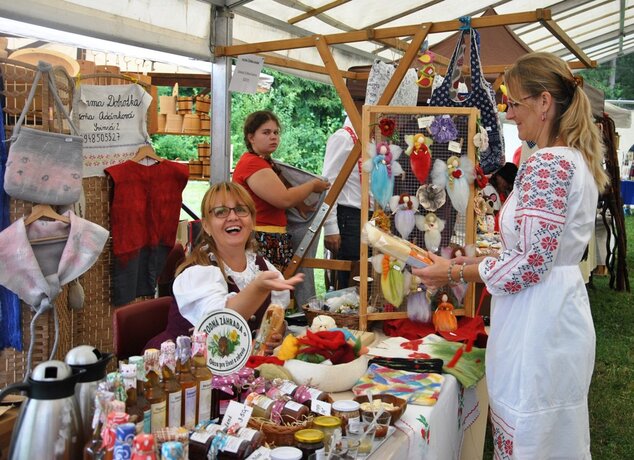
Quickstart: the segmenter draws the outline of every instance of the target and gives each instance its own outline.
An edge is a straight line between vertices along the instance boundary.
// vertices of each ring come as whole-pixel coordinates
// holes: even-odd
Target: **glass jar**
[[[253,408],[252,416],[266,419],[270,419],[271,415],[272,405],[273,407],[274,400],[266,396],[255,393],[250,393],[245,400],[245,404]]]
[[[294,447],[286,446],[282,447],[278,447],[272,450],[271,451],[270,456],[271,460],[302,460],[302,451]]]
[[[324,435],[322,431],[315,429],[303,429],[296,432],[294,436],[296,443],[296,447],[302,451],[302,460],[308,460],[311,454],[322,455],[325,453],[324,444]]]
[[[240,460],[244,459],[252,453],[251,443],[248,440],[239,438],[235,436],[227,435],[222,434],[222,435],[217,434],[216,437],[212,443],[212,448],[219,436],[222,436],[217,446],[217,460]]]
[[[333,402],[331,409],[332,415],[338,417],[342,420],[342,431],[344,435],[346,434],[348,425],[351,423],[360,423],[360,404],[353,400],[340,400]]]
[[[310,412],[308,408],[304,405],[293,401],[287,401],[282,409],[281,414],[281,418],[283,423],[292,424],[296,422],[303,422],[308,416]]]
[[[295,401],[305,405],[310,408],[311,406],[311,401],[313,400],[328,401],[328,395],[327,393],[317,389],[309,387],[305,385],[301,385],[296,388],[293,394],[293,398]]]
[[[254,451],[265,443],[265,438],[264,434],[260,431],[255,430],[247,427],[241,427],[236,434],[239,438],[248,440],[251,444],[253,452]]]
[[[314,428],[319,430],[323,432],[324,436],[324,445],[330,445],[330,439],[335,431],[337,429],[341,430],[341,419],[337,417],[333,416],[319,416],[314,418],[313,423]]]

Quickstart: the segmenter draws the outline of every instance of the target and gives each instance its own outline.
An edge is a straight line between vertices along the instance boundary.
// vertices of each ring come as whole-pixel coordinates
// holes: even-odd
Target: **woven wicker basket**
[[[316,316],[323,315],[333,318],[338,328],[339,327],[346,328],[355,330],[359,330],[359,318],[358,314],[352,314],[336,313],[328,311],[311,309],[308,304],[301,307],[305,314],[309,326],[311,325],[313,320]]]
[[[267,443],[272,447],[287,446],[291,446],[295,445],[294,433],[302,429],[311,428],[313,424],[312,417],[306,419],[303,423],[299,423],[291,425],[278,425],[269,420],[258,417],[250,417],[247,427],[260,431],[264,434]]]

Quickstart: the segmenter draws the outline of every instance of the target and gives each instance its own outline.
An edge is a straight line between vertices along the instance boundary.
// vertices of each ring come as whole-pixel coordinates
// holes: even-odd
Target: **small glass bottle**
[[[155,349],[146,349],[144,356],[144,360],[147,380],[144,384],[145,395],[151,406],[151,429],[153,433],[160,429],[166,427],[167,417],[167,396],[159,380],[159,350]]]
[[[212,388],[212,374],[206,365],[206,349],[207,334],[197,330],[192,337],[192,359],[193,367],[192,372],[197,381],[198,393],[198,398],[196,420],[196,424],[211,418]]]
[[[295,432],[294,436],[296,443],[296,447],[302,451],[302,460],[308,460],[313,453],[317,457],[325,454],[324,439],[324,435],[322,431],[315,429],[303,429]]]
[[[155,443],[153,435],[149,434],[142,433],[135,436],[133,443],[133,449],[132,453],[131,460],[157,460],[155,449]]]
[[[119,425],[115,429],[115,438],[114,453],[113,460],[129,460],[132,454],[132,446],[136,428],[136,423],[124,423]]]
[[[245,400],[245,404],[253,408],[252,417],[259,417],[265,419],[271,419],[271,412],[275,401],[270,398],[266,396],[255,393],[250,393]]]
[[[123,379],[124,387],[126,391],[126,395],[125,405],[126,411],[130,416],[130,422],[135,424],[136,434],[142,433],[144,429],[144,410],[139,406],[137,396],[137,368],[135,364],[130,364],[120,363],[120,372]]]
[[[83,452],[83,460],[101,460],[105,459],[106,449],[103,444],[102,431],[106,419],[108,402],[114,399],[114,394],[111,392],[99,390],[95,393],[95,411],[93,419],[93,432],[91,438],[86,443]]]
[[[151,405],[145,396],[144,385],[146,381],[144,360],[142,356],[132,356],[128,358],[128,363],[136,365],[137,369],[137,397],[138,405],[142,408],[144,415],[144,421],[143,432],[147,434],[151,434]]]
[[[182,389],[182,402],[181,425],[189,429],[193,429],[196,423],[196,411],[198,395],[197,394],[197,381],[191,371],[191,338],[186,336],[179,336],[176,340],[176,355],[177,359],[176,366],[176,377]]]
[[[163,388],[167,396],[167,427],[181,427],[182,399],[182,389],[176,378],[175,372],[176,362],[176,348],[173,341],[167,340],[161,344],[160,358],[159,362],[162,376],[162,382]]]

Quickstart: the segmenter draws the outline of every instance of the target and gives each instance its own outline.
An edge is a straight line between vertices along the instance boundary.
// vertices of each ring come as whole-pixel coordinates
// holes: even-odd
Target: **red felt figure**
[[[436,331],[451,332],[457,330],[457,320],[453,312],[454,306],[449,301],[447,295],[443,293],[439,304],[436,310],[433,314],[432,320]]]
[[[417,133],[417,134],[405,136],[405,140],[408,146],[405,152],[410,158],[410,166],[413,173],[420,183],[425,183],[430,173],[432,163],[431,160],[431,153],[428,147],[431,143],[430,139],[425,137],[423,133]]]

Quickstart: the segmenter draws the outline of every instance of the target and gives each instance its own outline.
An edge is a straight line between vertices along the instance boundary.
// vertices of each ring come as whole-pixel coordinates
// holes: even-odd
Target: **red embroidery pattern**
[[[518,193],[515,215],[515,229],[519,236],[517,247],[508,249],[502,254],[499,260],[488,259],[484,266],[484,277],[490,290],[497,294],[513,294],[539,283],[552,267],[559,247],[559,240],[565,223],[568,201],[568,193],[576,169],[574,164],[564,158],[564,155],[550,152],[541,153],[537,152],[523,165],[518,174],[516,193]]]
[[[492,410],[491,409],[490,415],[494,448],[494,459],[498,460],[513,459],[513,449],[514,427],[512,427],[507,423]]]

